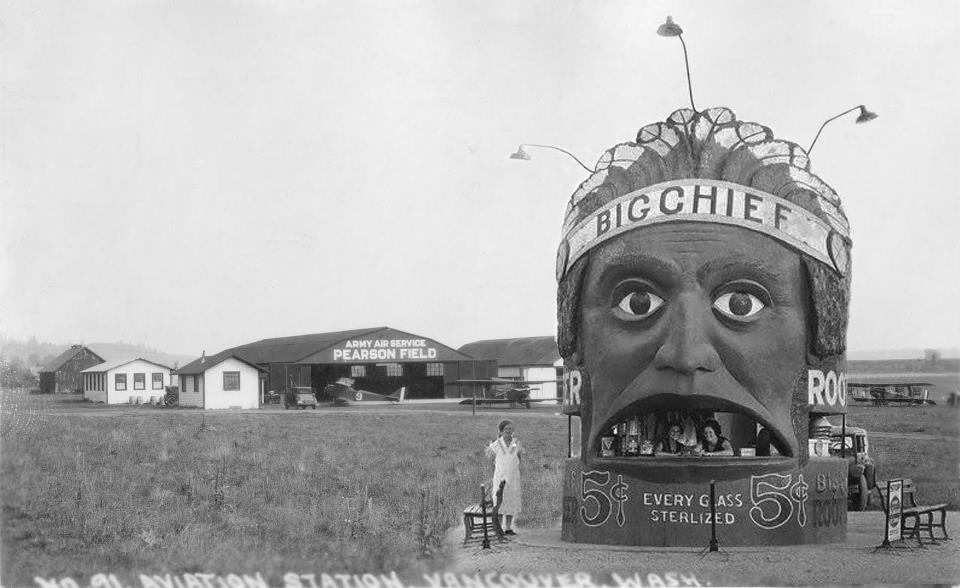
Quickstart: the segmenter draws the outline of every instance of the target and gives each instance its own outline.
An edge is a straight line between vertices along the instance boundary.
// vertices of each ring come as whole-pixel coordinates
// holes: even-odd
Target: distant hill
[[[140,358],[163,364],[171,367],[184,365],[199,357],[194,355],[166,353],[140,344],[114,343],[89,343],[85,345],[107,361],[111,361],[130,358]]]
[[[33,337],[25,340],[12,339],[0,335],[0,355],[10,358],[18,358],[31,368],[36,368],[45,364],[66,350],[73,344],[81,344],[87,346],[107,361],[138,358],[138,357],[173,367],[175,365],[181,366],[194,360],[199,356],[185,354],[169,353],[141,344],[134,344],[119,342],[88,343],[81,341],[65,344],[42,342]]]
[[[928,350],[919,348],[902,348],[904,349],[847,351],[847,360],[852,361],[863,360],[868,361],[924,359]],[[936,349],[942,359],[956,359],[960,358],[960,349]]]
[[[883,374],[900,373],[904,374],[917,373],[960,373],[960,359],[940,359],[936,361],[930,361],[922,359],[860,360],[852,360],[848,359],[846,367],[847,373],[872,374]]]

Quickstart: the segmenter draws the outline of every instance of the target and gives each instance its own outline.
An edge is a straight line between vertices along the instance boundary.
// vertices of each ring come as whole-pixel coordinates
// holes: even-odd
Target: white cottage
[[[209,357],[204,356],[178,369],[179,383],[179,405],[184,406],[211,409],[234,408],[259,408],[262,389],[260,373],[266,371],[255,364],[247,361],[237,355],[225,352]]]
[[[109,404],[136,403],[146,403],[155,397],[163,398],[166,386],[171,385],[170,367],[151,361],[140,358],[116,360],[99,364],[81,371],[84,400]]]

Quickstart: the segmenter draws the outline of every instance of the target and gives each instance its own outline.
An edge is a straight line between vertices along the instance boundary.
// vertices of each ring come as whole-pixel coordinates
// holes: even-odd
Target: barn
[[[181,398],[186,394],[197,394],[199,385],[209,392],[209,378],[197,379],[199,366],[230,357],[260,369],[260,402],[266,392],[284,393],[290,386],[310,386],[318,395],[326,386],[343,377],[353,378],[357,389],[389,395],[401,387],[406,387],[405,399],[471,398],[474,386],[455,383],[461,379],[481,379],[496,375],[496,362],[476,359],[430,338],[388,327],[368,328],[265,339],[225,350],[213,356],[192,362],[179,370]]]
[[[105,362],[104,358],[83,345],[72,345],[71,347],[49,362],[39,371],[39,383],[41,393],[79,393],[83,391],[83,380],[81,372],[87,368]]]
[[[555,381],[563,377],[563,365],[555,338],[551,336],[532,337],[482,340],[466,344],[459,348],[460,352],[473,357],[496,362],[498,369],[496,376],[524,380],[554,380],[551,382],[534,385],[529,398],[547,400],[554,399],[561,400],[561,392]]]
[[[171,367],[141,358],[115,360],[98,364],[81,371],[84,400],[108,404],[135,403],[147,403],[153,398],[160,398],[164,396],[166,386],[171,385]]]

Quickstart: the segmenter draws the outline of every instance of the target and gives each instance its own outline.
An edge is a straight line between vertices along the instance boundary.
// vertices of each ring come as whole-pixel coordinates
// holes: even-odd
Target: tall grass
[[[459,522],[461,508],[477,499],[479,485],[492,477],[492,465],[483,455],[482,447],[495,437],[496,416],[455,413],[288,413],[275,415],[152,410],[136,416],[78,416],[34,419],[31,429],[4,430],[2,439],[3,585],[29,585],[34,575],[80,577],[99,573],[261,573],[277,582],[284,572],[328,571],[338,573],[391,571],[412,575],[444,565],[450,555],[441,538]],[[564,420],[555,416],[517,415],[528,453],[523,465],[523,512],[518,524],[542,525],[559,518],[561,462],[566,453]]]
[[[422,412],[395,407],[381,410],[279,413],[107,408],[76,411],[77,406],[17,405],[4,396],[0,438],[2,513],[2,585],[32,585],[34,575],[88,577],[95,573],[133,574],[258,573],[277,585],[285,572],[315,573],[395,572],[411,578],[449,562],[451,545],[442,537],[459,525],[461,508],[477,500],[480,484],[492,480],[492,464],[483,454],[483,447],[493,439],[501,412]],[[856,407],[848,416],[848,423],[876,431],[919,433],[936,437],[907,440],[895,437],[870,438],[880,477],[900,476],[917,478],[922,501],[960,505],[957,411],[943,407],[913,408]],[[551,525],[560,519],[562,463],[566,453],[566,420],[538,410],[509,411],[524,447],[521,528]]]

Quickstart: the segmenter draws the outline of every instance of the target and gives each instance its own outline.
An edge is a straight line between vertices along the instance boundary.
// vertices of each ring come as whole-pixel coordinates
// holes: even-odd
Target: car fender
[[[867,463],[864,467],[864,475],[866,479],[868,489],[873,489],[876,485],[876,481],[875,464],[871,463]]]

